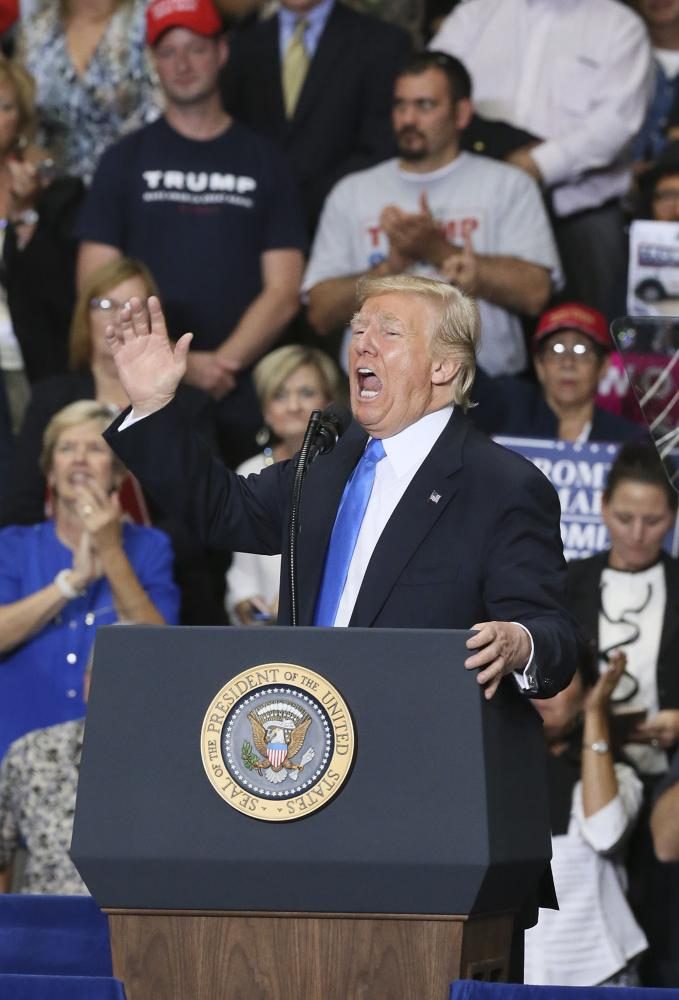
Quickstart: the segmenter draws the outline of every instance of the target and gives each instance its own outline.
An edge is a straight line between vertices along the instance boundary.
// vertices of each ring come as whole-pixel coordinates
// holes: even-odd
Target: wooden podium
[[[105,628],[98,635],[71,855],[99,905],[109,914],[114,972],[124,983],[128,1000],[407,1000],[446,1000],[453,978],[506,980],[514,916],[534,904],[550,853],[542,724],[508,679],[492,702],[486,702],[473,674],[464,670],[466,633],[434,630],[136,628]],[[265,664],[296,664],[312,669],[336,686],[350,709],[357,735],[353,769],[338,794],[319,810],[290,822],[264,822],[232,809],[211,787],[201,760],[200,733],[207,707],[230,677]]]

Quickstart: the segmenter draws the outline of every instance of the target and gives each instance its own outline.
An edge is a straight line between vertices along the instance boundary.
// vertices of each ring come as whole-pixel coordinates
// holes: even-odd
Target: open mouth
[[[382,384],[380,380],[372,370],[365,367],[357,368],[357,387],[359,399],[368,400],[376,398],[379,394],[382,388]]]

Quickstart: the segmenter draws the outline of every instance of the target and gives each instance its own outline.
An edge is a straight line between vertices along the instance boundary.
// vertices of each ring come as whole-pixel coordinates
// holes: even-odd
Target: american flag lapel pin
[[[441,496],[438,492],[434,490],[430,495],[428,499],[431,503],[432,502],[436,504],[440,501],[441,497]]]

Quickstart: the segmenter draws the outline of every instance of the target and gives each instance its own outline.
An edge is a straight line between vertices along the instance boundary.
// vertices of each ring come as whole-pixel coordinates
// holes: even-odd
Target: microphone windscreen
[[[322,411],[321,421],[327,420],[333,424],[336,430],[338,438],[341,437],[351,424],[353,417],[349,408],[339,403],[332,403]]]

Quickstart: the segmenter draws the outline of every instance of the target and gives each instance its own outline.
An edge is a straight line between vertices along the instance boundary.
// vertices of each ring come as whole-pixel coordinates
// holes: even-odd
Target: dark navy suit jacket
[[[531,463],[488,440],[457,409],[402,497],[377,543],[362,584],[350,622],[350,626],[465,629],[486,620],[519,621],[529,629],[534,639],[539,697],[550,696],[568,684],[578,657],[578,633],[564,605],[566,570],[560,537],[558,497],[549,482]],[[173,403],[121,433],[116,430],[123,417],[106,432],[106,439],[159,503],[171,506],[173,514],[192,523],[207,545],[268,554],[283,553],[279,613],[280,624],[290,622],[288,574],[288,522],[293,462],[279,463],[243,480],[212,458],[198,436],[186,430],[179,407]],[[368,435],[354,422],[330,455],[319,457],[308,472],[301,506],[298,563],[299,624],[311,625],[326,552],[344,486],[363,451]]]

